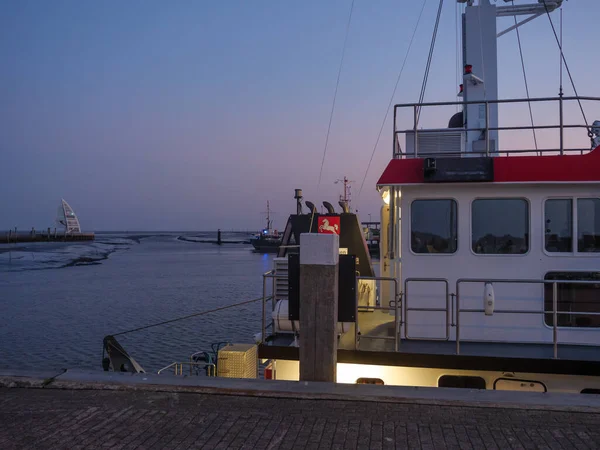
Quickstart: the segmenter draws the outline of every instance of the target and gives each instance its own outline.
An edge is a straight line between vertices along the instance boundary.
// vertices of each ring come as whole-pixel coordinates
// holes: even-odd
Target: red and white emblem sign
[[[340,234],[340,216],[320,216],[318,222],[318,232],[325,234]]]

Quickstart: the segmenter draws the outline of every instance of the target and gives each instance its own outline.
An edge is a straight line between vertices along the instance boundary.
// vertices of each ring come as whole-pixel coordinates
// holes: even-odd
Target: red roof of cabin
[[[590,152],[582,155],[525,156],[493,157],[493,183],[579,183],[600,182],[600,146]],[[392,159],[377,182],[377,186],[421,184],[425,183],[424,176],[424,158],[411,158],[407,159]]]

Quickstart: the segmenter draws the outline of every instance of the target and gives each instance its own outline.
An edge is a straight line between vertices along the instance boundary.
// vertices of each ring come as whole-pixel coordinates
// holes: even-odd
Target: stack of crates
[[[258,378],[258,355],[257,346],[252,344],[234,344],[226,346],[219,350],[218,354],[217,369],[217,376],[229,378]]]

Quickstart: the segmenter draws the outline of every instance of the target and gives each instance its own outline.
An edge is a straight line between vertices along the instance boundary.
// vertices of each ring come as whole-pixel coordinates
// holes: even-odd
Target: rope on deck
[[[157,323],[144,326],[133,329],[120,332],[112,335],[113,336],[117,336],[139,331],[175,322],[220,311],[253,303],[263,300],[262,296],[255,299],[248,300],[241,302],[220,307],[191,314],[181,317],[164,321]],[[272,296],[267,296],[264,301],[270,300]]]

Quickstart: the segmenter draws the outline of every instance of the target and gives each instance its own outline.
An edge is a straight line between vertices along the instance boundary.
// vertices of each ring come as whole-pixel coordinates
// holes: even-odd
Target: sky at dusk
[[[294,188],[302,188],[306,198],[319,206],[324,199],[336,204],[342,186],[333,182],[346,176],[352,181],[353,204],[363,220],[378,218],[381,201],[374,184],[391,157],[392,121],[388,119],[360,197],[358,193],[423,0],[355,0],[321,185],[317,184],[351,0],[266,1],[140,0],[121,1],[21,0],[0,3],[0,54],[2,58],[0,93],[0,153],[2,164],[0,183],[0,229],[53,226],[60,199],[65,198],[78,213],[84,231],[121,230],[172,230],[257,229],[264,225],[262,212],[270,200],[275,228],[283,229],[287,215],[295,211]],[[597,38],[600,4],[599,0],[573,0],[564,3],[564,51],[580,95],[599,96]],[[555,96],[558,92],[558,50],[547,19],[544,15],[520,29],[531,96]],[[445,1],[426,97],[426,101],[456,101],[457,85],[456,2]],[[417,102],[439,1],[428,0],[394,102]],[[499,38],[500,97],[526,96],[515,32]],[[439,117],[423,118],[426,125],[445,127],[452,111]],[[532,145],[530,133],[504,141],[515,147]],[[510,112],[510,120],[529,121],[526,104]],[[536,121],[555,121],[547,110],[535,108]],[[600,108],[588,105],[589,122],[600,118]],[[582,122],[576,108],[566,109],[573,122]],[[586,146],[585,133],[572,138]],[[500,21],[499,30],[512,23],[513,18]],[[565,77],[565,94],[573,93]],[[551,136],[539,139],[551,145]],[[552,15],[558,25],[559,12]]]

